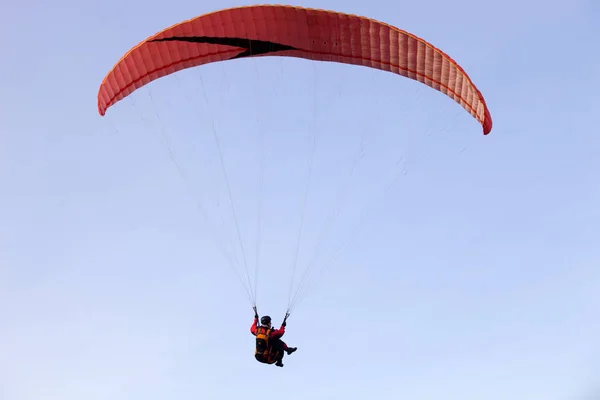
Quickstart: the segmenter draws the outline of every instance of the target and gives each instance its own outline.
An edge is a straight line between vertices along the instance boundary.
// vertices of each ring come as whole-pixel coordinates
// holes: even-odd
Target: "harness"
[[[273,352],[271,347],[270,340],[270,335],[273,329],[259,326],[256,331],[256,335],[255,358],[259,361],[263,363],[272,364],[277,361],[278,352]]]

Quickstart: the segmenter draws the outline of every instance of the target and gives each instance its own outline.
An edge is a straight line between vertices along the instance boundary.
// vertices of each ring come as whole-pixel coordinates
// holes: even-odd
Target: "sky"
[[[394,75],[364,68],[273,57],[208,65],[159,80],[112,107],[104,118],[97,113],[96,96],[103,77],[127,50],[151,34],[180,21],[221,8],[250,4],[242,1],[127,1],[82,2],[59,0],[55,2],[5,2],[0,5],[1,50],[0,83],[0,400],[251,399],[285,395],[286,399],[533,400],[600,400],[600,197],[599,74],[600,5],[594,1],[433,1],[411,2],[336,0],[298,2],[293,5],[337,10],[381,20],[418,35],[445,51],[467,71],[486,99],[495,124],[489,136],[483,136],[479,124],[451,100],[425,86]],[[270,314],[278,326],[307,266],[311,266],[307,291],[289,318],[284,340],[299,351],[284,358],[284,368],[259,364],[253,359],[252,310],[245,288],[255,289],[259,314]]]

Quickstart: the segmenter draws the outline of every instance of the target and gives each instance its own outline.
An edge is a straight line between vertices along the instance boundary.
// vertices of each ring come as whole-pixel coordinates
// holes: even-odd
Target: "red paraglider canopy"
[[[384,23],[368,18],[331,11],[279,5],[255,5],[221,10],[179,23],[148,38],[129,51],[107,75],[101,85],[98,96],[98,111],[103,116],[109,107],[151,81],[183,69],[215,62],[247,57],[268,56],[283,56],[359,65],[391,72],[423,83],[445,94],[458,103],[482,124],[484,135],[492,130],[492,118],[482,95],[463,69],[447,55],[429,43],[409,33]]]

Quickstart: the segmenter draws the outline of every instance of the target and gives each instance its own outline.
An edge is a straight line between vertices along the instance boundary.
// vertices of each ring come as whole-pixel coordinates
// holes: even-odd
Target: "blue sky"
[[[104,75],[127,49],[164,27],[196,15],[247,2],[132,1],[23,3],[1,5],[2,49],[0,119],[0,400],[53,399],[252,399],[272,395],[294,399],[383,398],[420,400],[593,399],[600,377],[598,307],[600,303],[600,121],[598,40],[600,8],[594,1],[506,1],[493,4],[466,0],[413,2],[321,0],[294,4],[359,14],[386,21],[436,44],[461,64],[484,93],[495,121],[491,135],[484,137],[478,124],[449,99],[430,89],[394,75],[361,68],[277,58],[221,63],[167,77],[119,103],[102,119],[96,111],[96,93]],[[221,250],[242,258],[213,133],[219,137],[250,273],[259,248],[258,309],[280,321],[287,306],[313,133],[317,141],[303,233],[298,253],[298,269],[306,265],[316,248],[324,250],[311,281],[318,284],[291,315],[285,340],[300,349],[279,368],[260,365],[252,358],[252,312],[243,289]],[[366,146],[327,241],[318,239],[363,140]],[[265,137],[264,191],[257,194],[261,132]],[[180,175],[168,155],[165,136],[184,174]],[[325,262],[348,237],[352,238],[331,264]],[[258,205],[263,205],[260,236],[256,226]],[[197,207],[198,200],[212,223],[208,227]],[[355,225],[363,209],[368,211],[362,225]]]

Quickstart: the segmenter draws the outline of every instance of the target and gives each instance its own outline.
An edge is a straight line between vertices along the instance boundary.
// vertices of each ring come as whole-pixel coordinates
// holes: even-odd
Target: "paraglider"
[[[282,363],[284,352],[290,355],[296,351],[298,347],[290,347],[280,339],[285,333],[286,321],[288,316],[285,317],[279,329],[273,330],[270,316],[263,316],[260,321],[260,325],[258,325],[258,314],[255,306],[254,309],[255,313],[253,323],[250,329],[251,333],[256,337],[255,342],[255,356],[256,360],[262,363],[269,364],[274,364],[279,367],[285,366]]]
[[[358,65],[387,71],[416,80],[443,93],[458,103],[482,125],[484,135],[492,130],[491,116],[481,93],[463,69],[454,60],[431,44],[409,33],[387,24],[368,18],[338,12],[283,5],[254,5],[225,9],[207,14],[176,24],[144,40],[122,57],[104,79],[98,92],[98,111],[103,116],[109,107],[151,81],[184,69],[209,63],[249,57],[274,56],[296,57],[313,60]]]
[[[282,5],[252,5],[220,10],[178,23],[142,41],[123,56],[105,77],[99,89],[97,100],[99,114],[104,116],[110,107],[150,82],[181,70],[206,64],[243,58],[273,56],[302,58],[309,60],[355,65],[386,71],[420,82],[444,94],[464,108],[482,126],[484,136],[492,130],[492,119],[483,96],[462,67],[446,54],[421,38],[390,25],[369,18],[332,11]],[[257,361],[282,367],[283,353],[292,354],[296,349],[287,346],[280,338],[285,332],[286,322],[291,310],[289,305],[281,327],[275,330],[271,326],[271,317],[263,316],[259,326],[255,297],[249,296],[254,303],[255,316],[250,331],[256,336],[255,357]]]

